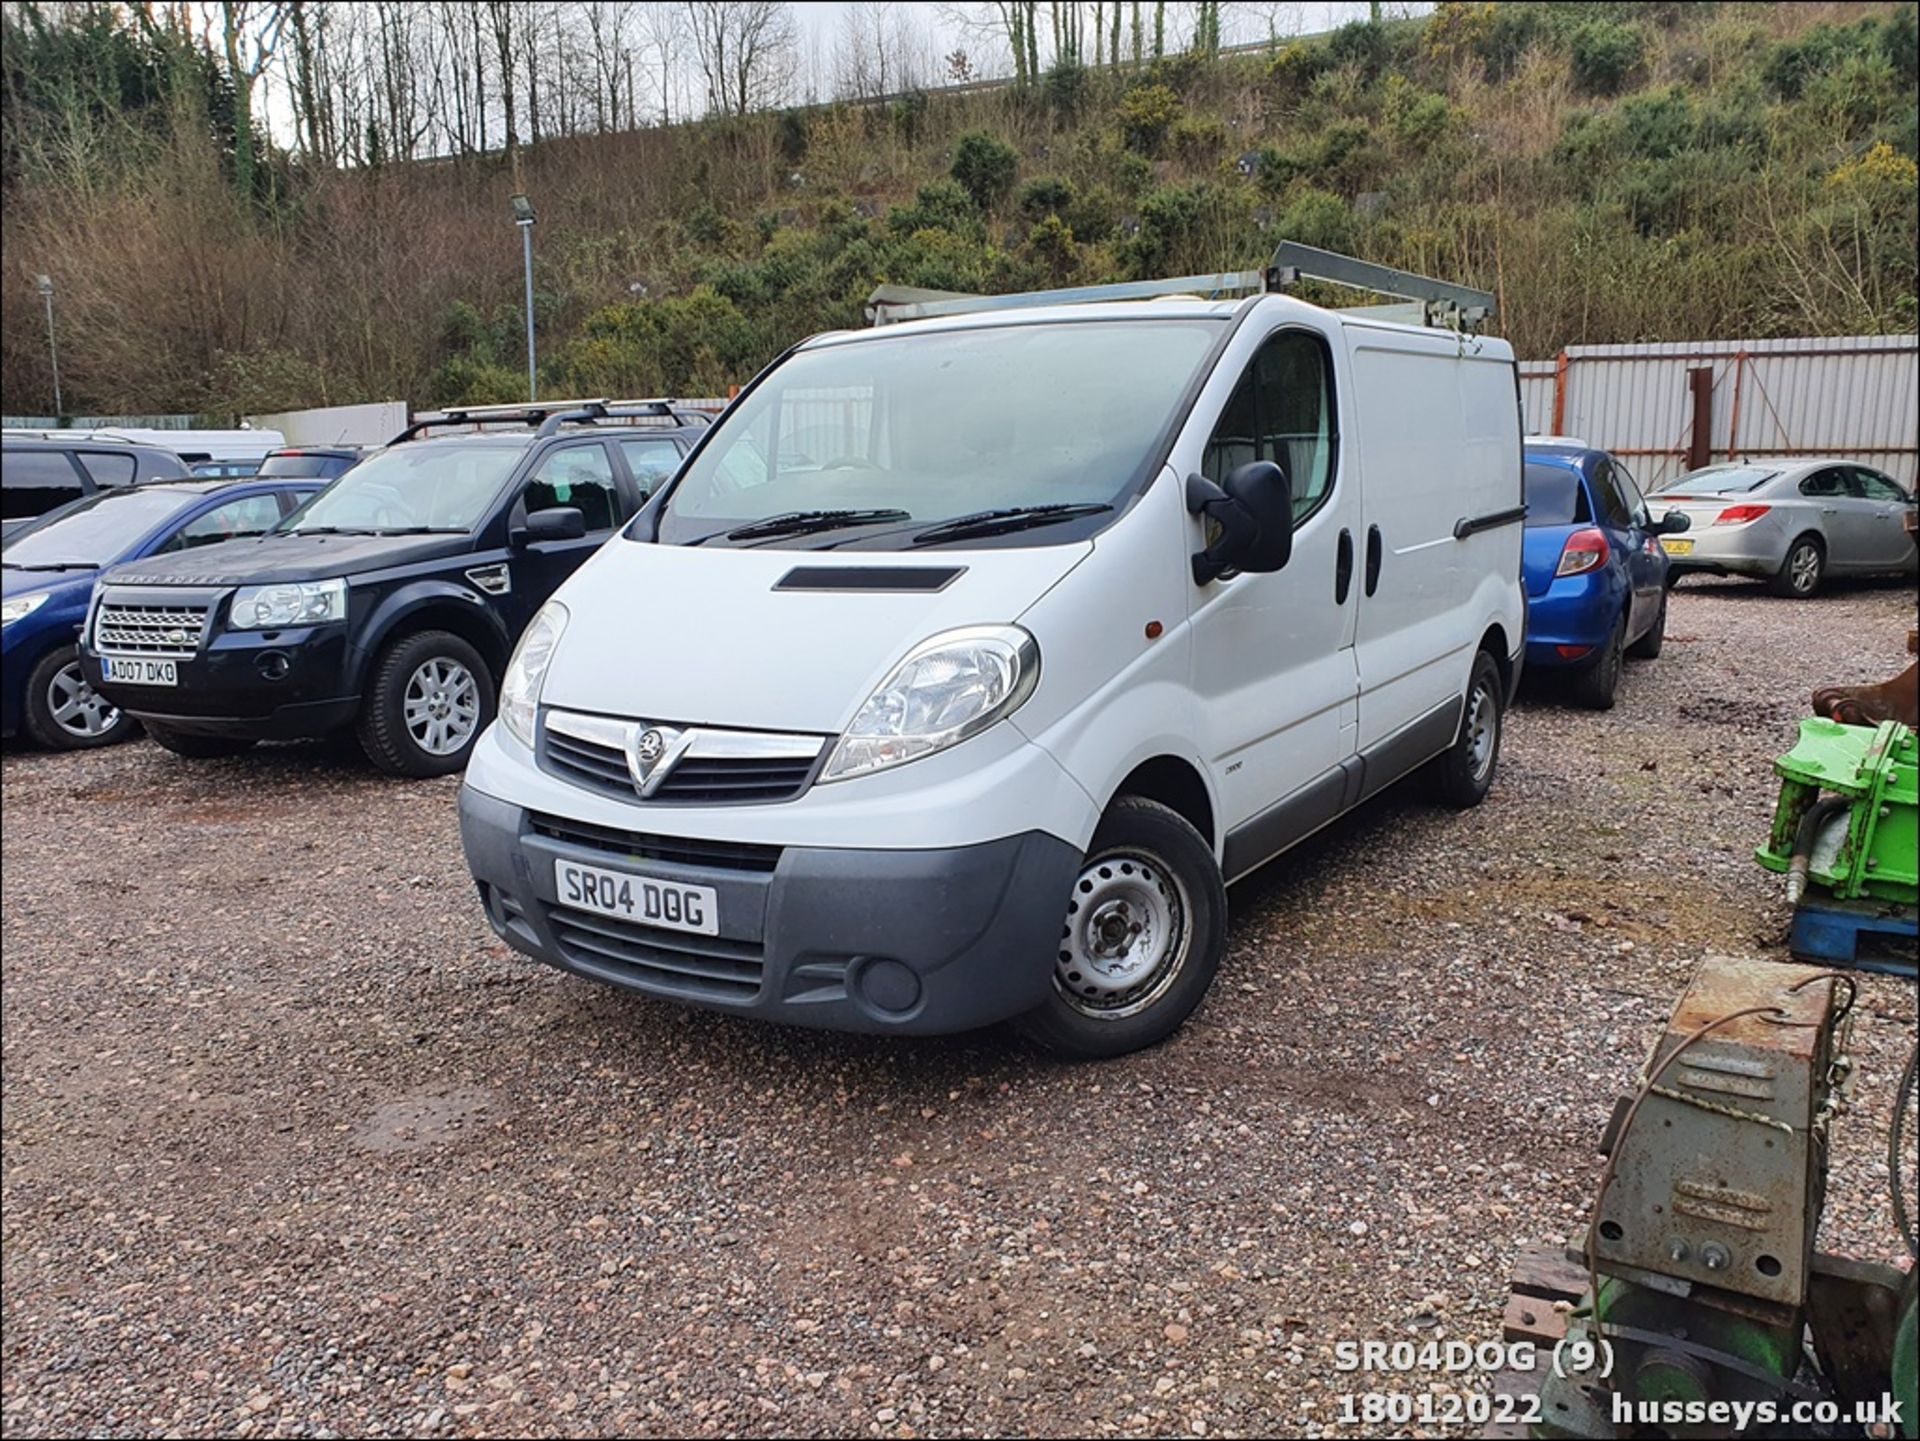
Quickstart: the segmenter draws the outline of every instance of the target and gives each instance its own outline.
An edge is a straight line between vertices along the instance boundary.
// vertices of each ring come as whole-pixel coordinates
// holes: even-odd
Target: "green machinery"
[[[1532,1435],[1547,1437],[1706,1437],[1730,1435],[1723,1409],[1731,1404],[1776,1407],[1773,1421],[1752,1423],[1753,1436],[1862,1435],[1862,1427],[1821,1427],[1790,1418],[1793,1405],[1877,1406],[1889,1395],[1899,1403],[1899,1418],[1878,1434],[1915,1437],[1920,1420],[1914,1361],[1920,1275],[1899,1267],[1822,1253],[1815,1246],[1825,1196],[1831,1125],[1847,1107],[1849,1026],[1854,985],[1829,969],[1713,956],[1702,964],[1651,1055],[1636,1094],[1621,1099],[1601,1146],[1607,1157],[1588,1231],[1566,1253],[1578,1273],[1565,1335],[1574,1355],[1606,1356],[1604,1364],[1556,1368],[1542,1379]],[[1896,1227],[1910,1250],[1915,1244],[1906,1196],[1911,1186],[1902,1122],[1913,1103],[1914,1062],[1898,1087],[1889,1154]]]
[[[1803,958],[1913,974],[1912,945],[1905,945],[1905,961],[1870,965],[1858,955],[1862,937],[1913,938],[1916,934],[1916,902],[1920,902],[1920,741],[1913,730],[1892,720],[1875,727],[1845,725],[1822,717],[1802,720],[1798,744],[1774,763],[1783,783],[1768,843],[1755,853],[1761,866],[1788,875],[1788,900],[1796,906],[1791,949]]]

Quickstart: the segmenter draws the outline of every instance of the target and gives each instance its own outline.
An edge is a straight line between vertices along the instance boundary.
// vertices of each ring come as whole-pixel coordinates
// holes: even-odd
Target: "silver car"
[[[1905,525],[1915,498],[1885,474],[1854,462],[1833,458],[1755,459],[1700,468],[1661,488],[1651,501],[1687,513],[1692,523],[1687,533],[1662,537],[1673,579],[1691,573],[1749,576],[1769,581],[1776,595],[1803,598],[1814,595],[1828,575],[1915,574],[1916,546]]]

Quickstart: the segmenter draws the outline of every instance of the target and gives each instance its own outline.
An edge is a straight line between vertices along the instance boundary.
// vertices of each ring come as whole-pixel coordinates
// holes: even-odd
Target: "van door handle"
[[[1343,605],[1349,593],[1353,570],[1353,542],[1351,532],[1343,528],[1338,534],[1336,565],[1335,588],[1336,605]]]
[[[1380,529],[1376,524],[1368,528],[1365,583],[1364,594],[1371,598],[1376,592],[1383,556],[1383,544]]]

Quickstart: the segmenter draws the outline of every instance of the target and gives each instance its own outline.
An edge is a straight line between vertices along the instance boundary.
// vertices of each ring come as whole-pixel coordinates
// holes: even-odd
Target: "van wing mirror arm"
[[[1195,585],[1205,586],[1234,568],[1230,556],[1243,553],[1258,540],[1259,524],[1245,506],[1203,475],[1189,474],[1185,484],[1185,503],[1190,513],[1203,515],[1221,527],[1217,540],[1191,557]]]

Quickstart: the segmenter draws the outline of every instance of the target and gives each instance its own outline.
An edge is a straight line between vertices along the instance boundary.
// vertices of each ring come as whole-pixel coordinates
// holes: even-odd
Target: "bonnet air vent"
[[[964,573],[966,567],[886,566],[801,566],[790,570],[772,588],[777,591],[855,591],[923,593],[939,592]]]

